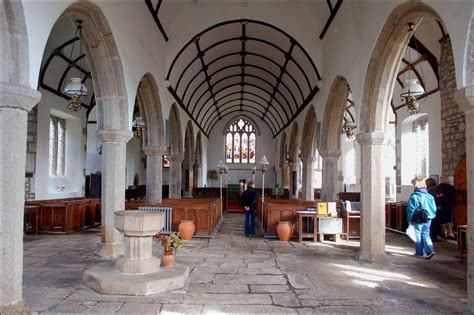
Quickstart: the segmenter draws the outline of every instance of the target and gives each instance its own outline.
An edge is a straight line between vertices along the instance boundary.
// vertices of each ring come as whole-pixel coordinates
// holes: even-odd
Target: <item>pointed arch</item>
[[[181,124],[178,107],[174,102],[171,108],[169,116],[170,128],[170,151],[171,155],[176,156],[182,156],[183,152],[182,137]]]
[[[305,158],[308,157],[313,157],[315,153],[316,149],[316,141],[317,137],[316,130],[316,126],[317,120],[315,111],[313,106],[310,106],[306,114],[301,138],[301,143],[306,145],[301,145],[301,156]]]
[[[164,134],[164,123],[160,98],[158,88],[154,76],[147,72],[141,79],[137,91],[137,99],[140,110],[144,118],[146,129],[146,141],[145,145],[149,147],[165,147]]]
[[[283,167],[283,164],[286,163],[287,158],[286,156],[288,148],[287,147],[287,135],[285,130],[282,134],[280,141],[280,153],[279,151],[280,159],[280,167]]]
[[[194,160],[195,164],[200,165],[202,165],[202,140],[201,131],[199,131],[196,138],[195,147],[195,158]]]
[[[191,165],[194,160],[194,135],[193,126],[191,120],[189,120],[186,127],[184,145],[184,152],[185,158],[188,162]]]
[[[410,22],[418,25],[424,17],[431,17],[442,23],[442,21],[438,14],[429,6],[420,2],[408,2],[397,6],[388,17],[378,38],[372,53],[369,63],[365,80],[362,98],[360,114],[360,132],[385,132],[387,116],[390,105],[397,76],[399,62],[408,44],[410,35],[407,29]]]
[[[94,88],[97,110],[97,130],[104,130],[109,129],[114,130],[130,130],[130,120],[128,110],[128,99],[127,92],[121,59],[115,41],[112,31],[106,18],[100,7],[95,4],[88,2],[77,2],[68,7],[64,12],[62,16],[68,17],[75,21],[79,20],[83,20],[83,41],[94,84]]]
[[[291,131],[290,135],[288,152],[290,159],[294,162],[298,160],[299,150],[299,127],[297,122],[293,122]]]
[[[347,80],[341,76],[337,76],[332,83],[326,104],[325,109],[322,128],[321,151],[330,152],[340,151],[341,130],[343,122],[344,113],[346,106],[349,93],[349,86]]]

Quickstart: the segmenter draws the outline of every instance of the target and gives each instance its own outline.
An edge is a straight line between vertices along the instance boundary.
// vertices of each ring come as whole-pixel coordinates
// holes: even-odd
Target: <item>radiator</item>
[[[160,230],[160,234],[170,234],[172,231],[172,212],[173,208],[157,207],[138,207],[139,210],[147,211],[162,212],[165,214],[165,222],[164,227]]]

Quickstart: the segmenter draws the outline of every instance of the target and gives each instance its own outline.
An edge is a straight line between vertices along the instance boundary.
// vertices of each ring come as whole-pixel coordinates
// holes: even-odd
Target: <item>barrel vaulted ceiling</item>
[[[173,61],[166,78],[170,83],[169,90],[181,106],[194,120],[207,136],[220,119],[241,112],[251,113],[260,118],[266,123],[274,136],[289,125],[311,100],[318,91],[317,83],[321,78],[313,60],[299,43],[288,34],[272,25],[259,21],[245,19],[228,21],[217,24],[197,34],[182,48]]]

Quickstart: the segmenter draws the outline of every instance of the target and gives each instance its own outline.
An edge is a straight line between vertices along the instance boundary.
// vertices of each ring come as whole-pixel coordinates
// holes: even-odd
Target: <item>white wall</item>
[[[256,158],[257,164],[226,164],[229,168],[229,184],[238,184],[239,178],[252,179],[251,169],[254,165],[259,169],[260,167],[258,163],[264,154],[266,156],[270,164],[268,170],[265,174],[265,187],[273,187],[275,183],[275,174],[273,170],[275,163],[274,144],[271,132],[265,124],[262,123],[257,126],[261,132],[257,137],[256,142],[256,149],[257,153]],[[227,121],[219,121],[211,132],[207,147],[208,154],[207,159],[207,169],[205,174],[207,183],[207,187],[212,187],[211,181],[207,179],[207,170],[216,170],[216,167],[220,160],[225,161],[224,148],[225,147],[223,130]],[[262,182],[262,173],[257,170],[256,179],[256,186],[261,188]],[[214,187],[219,187],[219,180],[214,180]],[[261,120],[250,115],[247,115],[257,122]]]
[[[84,181],[83,171],[85,167],[85,152],[84,150],[85,138],[82,131],[85,124],[85,109],[75,113],[70,112],[66,109],[67,101],[48,92],[42,90],[42,99],[38,106],[38,130],[36,164],[36,199],[48,199],[84,196]],[[48,174],[49,156],[49,118],[51,114],[66,119],[66,145],[65,176],[51,176]],[[57,185],[65,185],[64,191],[59,190]]]

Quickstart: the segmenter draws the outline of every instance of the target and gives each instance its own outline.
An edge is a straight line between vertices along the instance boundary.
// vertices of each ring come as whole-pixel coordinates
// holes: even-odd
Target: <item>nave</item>
[[[270,313],[303,314],[326,313],[428,314],[447,313],[463,313],[466,309],[466,266],[457,262],[455,243],[446,243],[433,260],[412,258],[413,246],[408,236],[387,232],[386,250],[391,260],[391,265],[379,266],[358,263],[353,258],[359,246],[359,241],[311,243],[284,242],[273,239],[264,239],[259,231],[255,238],[245,238],[243,234],[243,214],[226,214],[222,226],[214,239],[196,239],[186,242],[184,249],[176,255],[178,263],[189,266],[191,272],[184,289],[147,296],[123,296],[101,295],[82,284],[82,275],[84,271],[102,260],[95,253],[98,242],[97,229],[69,235],[58,236],[52,235],[28,236],[25,242],[24,271],[24,298],[32,310],[41,314],[82,313],[155,314],[159,311],[163,314]],[[161,248],[154,246],[157,255]]]

